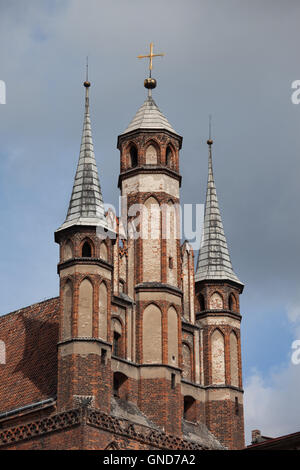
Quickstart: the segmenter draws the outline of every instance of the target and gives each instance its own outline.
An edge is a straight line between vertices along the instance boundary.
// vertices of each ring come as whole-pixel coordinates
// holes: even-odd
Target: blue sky
[[[136,59],[137,55],[147,52],[149,43],[153,41],[158,52],[165,52],[166,56],[155,61],[153,74],[159,82],[153,95],[158,105],[173,126],[183,137],[181,160],[182,185],[181,198],[183,203],[204,203],[207,174],[207,140],[208,115],[213,114],[213,153],[215,178],[224,226],[235,271],[246,286],[241,299],[246,428],[247,439],[251,428],[260,428],[264,434],[276,435],[297,431],[300,411],[297,395],[300,389],[300,367],[290,363],[292,341],[300,338],[299,208],[300,140],[300,107],[291,103],[291,83],[300,78],[300,69],[298,57],[300,6],[298,1],[256,0],[214,0],[160,1],[130,0],[10,1],[0,0],[0,77],[7,85],[7,105],[0,105],[0,237],[2,241],[0,279],[1,284],[0,313],[2,314],[58,294],[58,278],[55,270],[59,252],[52,234],[65,218],[79,152],[83,114],[83,81],[86,55],[90,62],[92,130],[103,195],[106,202],[116,204],[118,196],[119,155],[116,147],[117,135],[123,131],[145,98],[143,80],[146,75],[146,64]]]

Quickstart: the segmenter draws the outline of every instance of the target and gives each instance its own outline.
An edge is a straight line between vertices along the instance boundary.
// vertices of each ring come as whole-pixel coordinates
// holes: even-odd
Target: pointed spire
[[[244,286],[235,274],[233,270],[222,222],[217,196],[213,173],[212,156],[212,147],[213,141],[210,134],[207,143],[209,148],[208,167],[208,177],[204,221],[200,250],[199,251],[197,267],[195,277],[195,281],[214,280],[230,280]]]
[[[61,230],[70,226],[81,225],[98,225],[107,226],[104,213],[104,206],[95,157],[92,139],[89,104],[89,89],[91,84],[88,80],[88,64],[87,62],[86,79],[84,83],[85,91],[85,110],[82,136],[79,159],[76,173],[70,202],[66,219],[64,223],[58,230]]]

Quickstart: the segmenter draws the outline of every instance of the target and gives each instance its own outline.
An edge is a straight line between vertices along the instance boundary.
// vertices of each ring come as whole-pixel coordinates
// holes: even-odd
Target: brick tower
[[[99,233],[110,235],[105,217],[101,190],[95,158],[92,139],[89,106],[89,91],[90,83],[86,79],[84,83],[85,91],[85,111],[82,138],[79,159],[72,194],[66,219],[62,226],[55,233],[55,240],[60,246],[60,260],[58,266],[58,271],[60,278],[60,313],[58,355],[58,377],[57,406],[59,410],[70,409],[82,402],[87,403],[109,414],[110,408],[111,386],[110,374],[111,370],[110,303],[112,276],[112,246],[113,236],[99,237]]]
[[[233,271],[220,213],[213,174],[212,159],[212,147],[213,141],[208,139],[209,157],[208,178],[205,210],[204,225],[195,278],[195,283],[197,310],[196,319],[201,329],[203,356],[204,385],[207,391],[206,400],[206,423],[208,427],[221,442],[231,449],[244,448],[243,394],[242,383],[240,328],[241,318],[239,306],[239,296],[243,290],[243,285]]]
[[[128,215],[128,227],[139,210],[141,219],[135,232],[138,236],[130,242],[131,250],[128,254],[131,263],[128,281],[128,295],[135,299],[136,357],[140,372],[138,407],[154,422],[168,432],[181,434],[182,405],[180,396],[181,320],[182,305],[180,240],[177,236],[178,230],[178,214],[175,206],[179,203],[179,192],[181,177],[179,173],[179,151],[181,147],[182,139],[175,131],[160,111],[152,97],[152,90],[157,84],[153,78],[145,79],[145,86],[148,90],[148,96],[125,131],[118,137],[118,147],[121,161],[119,183],[122,197],[127,201]]]

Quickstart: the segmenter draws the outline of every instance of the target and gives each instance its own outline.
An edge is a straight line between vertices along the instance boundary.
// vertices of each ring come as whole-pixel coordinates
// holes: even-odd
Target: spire
[[[135,130],[142,129],[153,129],[157,130],[161,129],[166,130],[173,133],[177,135],[176,131],[173,128],[166,118],[159,109],[155,102],[150,94],[148,94],[147,98],[143,104],[139,109],[134,117],[122,135]]]
[[[58,230],[77,225],[96,225],[107,226],[104,213],[104,207],[102,195],[97,168],[94,151],[91,131],[91,127],[89,105],[89,89],[91,84],[88,80],[88,65],[87,63],[86,81],[84,82],[85,92],[85,110],[82,137],[78,164],[74,182],[73,189],[66,219],[64,223]]]
[[[221,217],[217,196],[213,173],[212,158],[212,147],[213,141],[210,134],[207,142],[209,150],[208,167],[208,178],[205,209],[204,222],[200,249],[199,251],[197,267],[195,277],[195,281],[214,280],[230,280],[244,286],[234,273],[231,262],[228,248]]]

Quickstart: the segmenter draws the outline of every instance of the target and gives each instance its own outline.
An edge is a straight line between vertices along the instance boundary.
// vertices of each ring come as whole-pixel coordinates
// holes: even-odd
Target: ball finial
[[[153,89],[157,86],[157,82],[156,79],[149,77],[144,80],[144,87],[148,89]]]
[[[208,139],[207,142],[207,143],[210,147],[213,143],[213,140],[212,139]]]
[[[91,84],[90,82],[86,80],[84,83],[84,87],[88,88],[89,86],[90,88]]]

